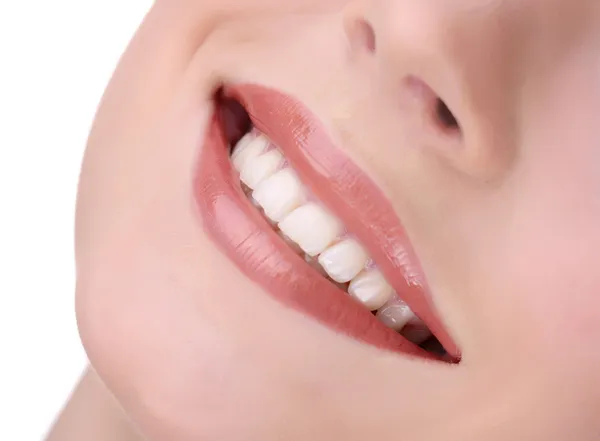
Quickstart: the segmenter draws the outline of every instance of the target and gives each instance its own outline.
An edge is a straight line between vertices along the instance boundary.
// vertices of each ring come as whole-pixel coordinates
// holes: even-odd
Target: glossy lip
[[[293,98],[275,90],[254,84],[237,84],[224,87],[224,95],[239,101],[249,114],[255,127],[271,139],[282,151],[303,182],[346,226],[366,247],[388,281],[400,296],[425,323],[454,359],[459,359],[459,351],[442,325],[432,306],[421,270],[416,265],[417,260],[402,227],[389,202],[380,189],[339,149],[331,142],[321,124],[307,108]],[[195,190],[200,215],[206,232],[247,276],[284,304],[313,317],[337,331],[378,347],[432,359],[430,354],[379,322],[369,311],[310,267],[286,245],[242,192],[237,174],[231,164],[221,124],[216,114],[210,125],[200,159]]]

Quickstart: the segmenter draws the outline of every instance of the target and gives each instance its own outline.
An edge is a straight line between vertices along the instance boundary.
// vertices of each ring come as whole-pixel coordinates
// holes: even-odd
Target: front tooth
[[[305,254],[304,258],[307,264],[317,271],[321,276],[327,277],[327,274],[322,267],[318,262],[318,261],[309,256]]]
[[[304,200],[305,194],[302,184],[291,168],[284,168],[262,182],[253,193],[253,197],[262,207],[266,215],[272,220],[279,222],[293,210],[300,206]]]
[[[279,223],[279,227],[286,235],[300,246],[306,254],[313,257],[324,251],[343,231],[343,226],[340,221],[320,206],[314,203],[309,203],[294,210]]]
[[[363,247],[355,239],[346,239],[325,250],[318,258],[320,264],[331,278],[338,283],[344,283],[348,282],[358,275],[367,262],[369,257]]]
[[[263,181],[274,174],[281,166],[284,160],[282,155],[278,150],[274,149],[255,157],[251,157],[246,160],[240,173],[240,178],[242,182],[252,189],[254,189]]]
[[[382,307],[387,301],[391,299],[394,293],[393,289],[387,282],[379,270],[370,270],[362,273],[351,280],[348,290],[349,294],[358,300],[373,312]]]
[[[399,331],[403,329],[408,323],[416,318],[414,314],[407,304],[398,297],[395,297],[390,300],[378,310],[376,315],[378,319],[388,327],[394,330]]]
[[[281,231],[280,230],[276,232],[284,242],[297,254],[301,256],[305,254],[304,253],[302,249],[300,248],[298,244],[293,241],[288,237]]]
[[[249,159],[258,157],[268,146],[269,142],[267,138],[263,136],[255,136],[252,134],[246,134],[237,144],[231,156],[231,160],[235,169],[240,173],[244,168]]]

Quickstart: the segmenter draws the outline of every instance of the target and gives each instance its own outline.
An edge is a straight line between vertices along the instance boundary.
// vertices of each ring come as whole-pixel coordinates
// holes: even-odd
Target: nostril
[[[435,116],[441,126],[445,129],[460,130],[460,127],[458,121],[452,112],[441,98],[437,98],[435,108]]]
[[[404,78],[404,84],[419,104],[417,112],[421,112],[426,120],[428,125],[433,127],[436,131],[441,131],[447,134],[459,134],[461,130],[460,124],[458,119],[443,99],[423,80],[413,75],[410,75]]]
[[[371,24],[367,21],[363,19],[357,19],[350,24],[347,28],[347,32],[348,38],[353,49],[357,51],[364,51],[370,54],[376,53],[376,37],[375,32]]]

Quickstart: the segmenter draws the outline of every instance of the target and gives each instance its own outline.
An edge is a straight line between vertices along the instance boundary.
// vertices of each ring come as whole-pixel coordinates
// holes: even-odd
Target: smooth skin
[[[142,437],[120,407],[118,403],[93,370],[88,369],[84,374],[67,404],[45,440],[50,441],[143,441]]]
[[[126,53],[106,93],[90,137],[81,178],[77,218],[77,312],[82,338],[94,370],[145,439],[160,441],[217,439],[227,441],[321,440],[494,441],[593,441],[600,438],[600,353],[597,348],[600,337],[600,165],[600,3],[596,0],[318,0],[212,0],[157,0]],[[280,305],[242,275],[206,236],[194,206],[193,177],[212,107],[211,96],[222,81],[257,82],[292,94],[319,116],[338,145],[383,188],[405,226],[430,283],[437,308],[464,355],[459,366],[429,364],[358,344]],[[460,134],[443,132],[409,77],[418,77],[446,102],[460,124]]]

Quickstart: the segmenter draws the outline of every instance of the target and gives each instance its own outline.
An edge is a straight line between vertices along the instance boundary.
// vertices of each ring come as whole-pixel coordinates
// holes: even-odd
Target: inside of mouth
[[[440,356],[446,356],[446,351],[425,325],[392,288],[362,245],[327,208],[314,197],[302,183],[280,149],[254,127],[248,114],[240,103],[229,98],[217,97],[219,117],[229,146],[232,165],[239,175],[240,187],[252,205],[260,212],[276,233],[291,249],[320,275],[370,310],[376,319],[427,351]]]

